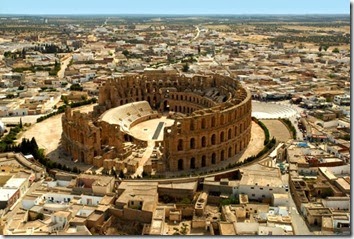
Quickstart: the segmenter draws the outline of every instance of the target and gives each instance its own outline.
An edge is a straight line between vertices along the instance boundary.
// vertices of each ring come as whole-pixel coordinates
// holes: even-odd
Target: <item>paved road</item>
[[[197,33],[195,37],[192,39],[195,40],[199,37],[200,31],[199,26],[196,26]]]
[[[58,71],[57,75],[59,79],[63,79],[64,78],[64,74],[66,69],[72,58],[72,54],[71,53],[66,56],[65,57],[65,61],[64,59],[61,63],[61,67],[60,71]]]
[[[308,228],[303,218],[297,210],[296,206],[294,202],[289,188],[288,194],[289,196],[289,206],[288,204],[290,215],[291,215],[293,224],[294,232],[295,235],[313,235],[313,234]],[[286,174],[282,175],[282,180],[285,185],[289,185],[289,174]]]

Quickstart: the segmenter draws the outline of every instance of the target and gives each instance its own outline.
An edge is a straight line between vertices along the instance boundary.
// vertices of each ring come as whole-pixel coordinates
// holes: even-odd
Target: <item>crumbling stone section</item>
[[[238,81],[226,76],[214,75],[183,75],[145,72],[141,74],[127,74],[117,78],[109,80],[100,87],[98,104],[92,113],[84,114],[67,109],[62,119],[63,127],[62,144],[66,151],[72,156],[73,160],[77,160],[101,167],[122,167],[122,163],[117,163],[116,159],[123,160],[131,155],[134,151],[147,146],[147,142],[136,139],[129,132],[129,127],[123,130],[118,124],[110,124],[99,119],[107,110],[134,102],[147,101],[154,111],[150,114],[159,117],[164,114],[176,121],[172,126],[164,128],[164,136],[163,141],[159,143],[162,154],[159,160],[151,165],[160,165],[154,169],[160,171],[180,171],[208,167],[233,157],[247,147],[251,136],[251,94],[240,85]],[[146,119],[136,119],[139,123]],[[149,164],[153,163],[149,160]]]

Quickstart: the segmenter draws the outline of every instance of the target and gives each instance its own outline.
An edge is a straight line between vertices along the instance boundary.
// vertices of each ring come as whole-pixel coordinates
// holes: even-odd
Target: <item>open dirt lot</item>
[[[291,137],[291,136],[288,129],[287,128],[283,123],[278,120],[261,120],[266,126],[268,129],[270,134],[270,138],[274,137],[273,136],[279,141],[285,142],[292,138]]]
[[[26,138],[30,139],[34,136],[39,147],[45,149],[45,153],[47,157],[56,162],[63,164],[65,164],[70,167],[73,167],[74,162],[70,161],[67,155],[59,148],[62,131],[62,121],[61,123],[62,114],[54,116],[43,121],[35,124],[30,127],[27,131],[23,132],[19,139],[16,141],[21,142],[22,138]],[[93,110],[94,103],[91,105],[84,106],[73,109],[82,112],[89,112]],[[76,164],[74,165],[81,169],[86,169],[90,167],[88,166]]]

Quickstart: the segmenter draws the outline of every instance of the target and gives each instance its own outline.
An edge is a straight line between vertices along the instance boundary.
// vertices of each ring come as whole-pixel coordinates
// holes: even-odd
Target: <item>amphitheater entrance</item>
[[[165,112],[169,112],[169,107],[168,102],[166,99],[163,103],[163,111]]]
[[[183,170],[184,169],[183,166],[183,159],[179,159],[178,162],[178,170]]]
[[[193,158],[195,157],[191,158],[190,165],[190,169],[195,169],[195,158]]]

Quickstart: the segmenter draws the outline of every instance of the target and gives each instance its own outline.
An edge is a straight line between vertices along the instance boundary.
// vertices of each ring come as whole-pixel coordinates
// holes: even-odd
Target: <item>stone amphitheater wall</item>
[[[197,75],[191,76],[161,73],[147,73],[141,74],[128,74],[108,81],[100,87],[98,105],[94,107],[94,111],[90,114],[84,114],[67,110],[62,118],[63,128],[62,143],[65,150],[72,156],[73,160],[77,160],[91,164],[102,165],[105,159],[117,157],[124,152],[123,143],[127,140],[127,136],[121,131],[119,125],[112,125],[98,120],[99,116],[109,109],[137,101],[148,101],[151,107],[161,113],[168,111],[177,112],[171,116],[175,121],[171,127],[164,127],[163,156],[167,171],[181,171],[213,166],[236,155],[247,147],[251,136],[251,94],[235,80],[229,77],[217,75]],[[112,149],[108,152],[104,150],[107,145]],[[133,140],[134,143],[140,143]],[[142,122],[139,118],[138,122]]]

